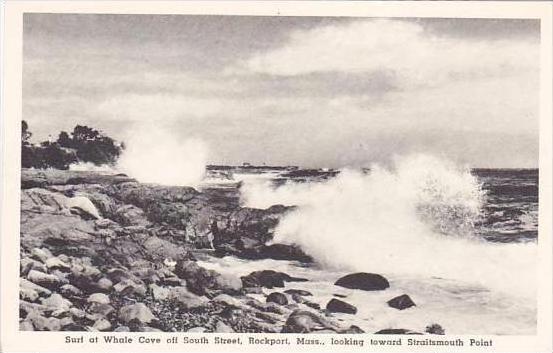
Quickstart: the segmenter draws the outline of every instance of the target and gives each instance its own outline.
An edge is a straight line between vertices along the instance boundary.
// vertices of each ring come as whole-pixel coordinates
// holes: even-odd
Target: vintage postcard
[[[1,352],[214,352],[300,351],[319,352],[551,352],[552,231],[552,149],[551,80],[552,8],[549,2],[306,2],[6,1],[3,10],[1,269]]]

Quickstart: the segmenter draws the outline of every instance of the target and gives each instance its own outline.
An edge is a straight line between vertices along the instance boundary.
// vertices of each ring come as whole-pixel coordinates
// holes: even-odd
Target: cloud
[[[443,84],[449,80],[495,76],[510,75],[537,69],[539,62],[539,42],[521,38],[514,39],[478,40],[459,37],[438,36],[427,31],[418,23],[404,21],[379,19],[369,21],[363,20],[306,30],[296,30],[290,34],[288,42],[283,46],[251,56],[243,65],[251,71],[276,75],[291,76],[325,72],[339,71],[353,73],[388,71],[395,73],[402,84],[406,86]]]

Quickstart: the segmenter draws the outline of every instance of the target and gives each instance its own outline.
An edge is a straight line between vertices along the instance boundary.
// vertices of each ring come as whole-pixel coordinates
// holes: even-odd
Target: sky
[[[539,104],[539,21],[506,19],[408,19],[325,17],[267,17],[231,16],[51,14],[24,14],[23,118],[28,122],[34,141],[41,141],[64,130],[69,131],[77,124],[92,126],[119,140],[124,140],[144,126],[183,140],[200,139],[208,148],[209,163],[238,164],[244,163],[320,167],[367,166],[374,162],[385,162],[397,155],[423,153],[439,155],[473,167],[534,167],[538,166]]]

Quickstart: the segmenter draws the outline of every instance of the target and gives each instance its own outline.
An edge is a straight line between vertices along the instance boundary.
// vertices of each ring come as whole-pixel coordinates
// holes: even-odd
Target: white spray
[[[355,271],[365,271],[404,276],[448,278],[520,295],[531,296],[535,294],[535,266],[536,244],[492,244],[471,237],[472,224],[479,216],[483,195],[477,180],[469,172],[441,159],[424,155],[415,155],[396,159],[394,168],[386,169],[373,165],[369,174],[344,169],[336,178],[321,183],[303,184],[289,183],[275,189],[266,183],[259,184],[245,183],[243,191],[243,199],[247,206],[264,208],[273,204],[298,205],[298,209],[283,218],[276,230],[275,242],[298,244],[323,265]]]
[[[142,182],[181,186],[194,186],[201,182],[205,174],[205,168],[207,163],[208,147],[201,139],[191,138],[180,140],[171,133],[165,132],[156,127],[152,126],[133,130],[124,141],[126,147],[117,164],[117,169]]]

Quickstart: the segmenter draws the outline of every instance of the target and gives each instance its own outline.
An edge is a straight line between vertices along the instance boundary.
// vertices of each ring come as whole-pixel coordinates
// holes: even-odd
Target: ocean
[[[249,207],[264,208],[277,204],[293,205],[298,207],[283,217],[275,230],[274,242],[297,244],[317,261],[311,267],[291,261],[262,260],[256,261],[226,257],[202,262],[202,266],[242,276],[256,270],[273,269],[295,276],[309,278],[308,282],[286,284],[287,288],[305,289],[313,293],[311,300],[323,306],[336,294],[359,309],[357,315],[335,314],[339,319],[357,325],[367,332],[384,328],[401,328],[423,331],[429,324],[438,323],[450,334],[536,334],[536,255],[538,236],[538,169],[464,169],[434,157],[416,156],[397,161],[393,167],[372,166],[366,169],[304,169],[293,167],[209,166],[207,178],[200,187],[204,191],[225,195],[227,202]],[[350,290],[332,285],[341,275],[359,271],[378,273],[386,276],[392,285],[385,291],[369,292]],[[415,307],[400,311],[389,307],[385,302],[400,294],[407,294],[417,303]]]

